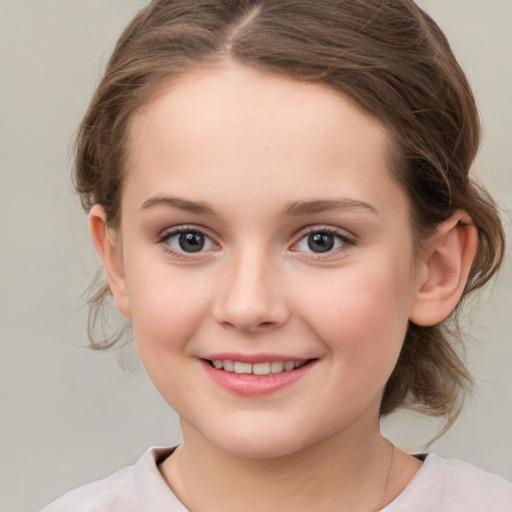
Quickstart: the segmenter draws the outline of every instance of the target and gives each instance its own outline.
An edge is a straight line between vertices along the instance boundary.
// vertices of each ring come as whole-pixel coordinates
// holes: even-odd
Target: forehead
[[[222,122],[225,127],[233,129],[233,135],[242,130],[248,130],[252,124],[267,116],[267,120],[296,135],[314,134],[320,127],[327,131],[347,129],[351,130],[364,129],[366,137],[381,141],[387,141],[389,136],[383,125],[359,106],[347,95],[326,84],[313,82],[300,82],[284,76],[262,72],[252,68],[232,63],[220,63],[215,66],[192,70],[157,91],[130,123],[130,133],[133,141],[139,138],[141,128],[144,132],[146,123],[161,123],[171,111],[174,117],[174,127],[184,138],[190,130],[189,135],[195,136],[198,131],[206,135],[208,127],[216,127]],[[350,122],[357,119],[357,123]]]
[[[280,196],[294,194],[316,196],[357,194],[358,181],[373,182],[376,196],[394,184],[389,171],[390,136],[382,124],[364,111],[348,97],[324,84],[300,82],[233,64],[224,64],[220,67],[199,70],[189,73],[162,91],[131,120],[126,186],[135,183],[140,196],[163,193],[159,188],[165,180],[174,191],[187,195],[192,188],[196,193],[210,195],[221,186],[239,195],[243,191],[247,196],[260,194]]]

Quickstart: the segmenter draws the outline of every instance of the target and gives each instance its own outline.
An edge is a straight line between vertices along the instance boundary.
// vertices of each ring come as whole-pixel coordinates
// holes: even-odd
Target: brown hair
[[[287,76],[295,80],[325,83],[350,96],[364,109],[384,124],[393,137],[392,170],[410,197],[412,224],[418,240],[433,232],[438,224],[460,208],[471,216],[478,231],[479,249],[469,277],[464,296],[486,283],[496,271],[503,257],[504,235],[496,207],[489,195],[469,177],[469,170],[478,148],[480,132],[477,109],[469,85],[442,32],[433,20],[410,0],[326,0],[315,2],[303,0],[154,0],[137,14],[121,36],[79,131],[76,155],[76,187],[86,211],[97,202],[105,209],[108,223],[116,228],[119,220],[128,124],[133,115],[154,96],[157,90],[188,71],[228,59],[268,72]],[[387,384],[381,407],[381,414],[388,414],[401,407],[414,408],[433,415],[445,416],[449,425],[456,418],[462,403],[462,392],[472,379],[453,346],[459,331],[453,314],[450,331],[448,322],[428,328],[410,324],[399,360]],[[104,284],[91,298],[89,335],[94,349],[112,345],[120,336],[95,341],[92,333],[109,290]]]

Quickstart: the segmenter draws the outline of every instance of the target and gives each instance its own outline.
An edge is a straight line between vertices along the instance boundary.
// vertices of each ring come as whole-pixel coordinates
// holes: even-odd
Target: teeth
[[[270,364],[270,369],[271,373],[278,373],[282,372],[284,367],[284,363],[281,361],[275,361],[271,363]]]
[[[293,361],[288,361],[284,363],[284,368],[286,371],[290,371],[294,369],[295,367],[295,362]]]
[[[269,361],[265,363],[260,363],[252,365],[252,373],[256,375],[267,375],[269,374],[271,369]]]
[[[239,362],[235,362],[234,365],[234,372],[240,374],[248,374],[252,373],[252,364],[248,363]]]
[[[307,363],[304,361],[275,361],[259,363],[254,364],[228,360],[212,360],[213,367],[217,369],[239,374],[247,374],[262,375],[277,374],[286,371],[290,371],[301,367]]]

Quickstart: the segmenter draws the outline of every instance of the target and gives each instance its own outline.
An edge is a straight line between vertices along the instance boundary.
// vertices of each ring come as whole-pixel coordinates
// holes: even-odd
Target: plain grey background
[[[0,212],[2,240],[0,252],[1,377],[0,512],[33,512],[71,487],[100,477],[136,460],[149,445],[179,443],[180,437],[177,418],[153,388],[143,371],[123,371],[117,361],[121,355],[130,367],[138,366],[132,351],[100,353],[86,349],[86,309],[82,295],[99,263],[88,240],[87,219],[73,194],[69,176],[71,141],[119,31],[144,2],[136,0],[0,0]],[[512,232],[512,152],[511,129],[512,109],[512,0],[422,0],[419,4],[432,14],[447,34],[475,90],[483,121],[484,142],[474,169],[501,204],[509,240]],[[477,390],[453,429],[429,449],[445,456],[464,459],[512,480],[512,266],[509,252],[502,272],[496,284],[474,303],[468,317],[468,360],[477,382]],[[438,423],[406,414],[385,422],[384,429],[397,444],[412,451],[422,451],[424,442],[436,431]]]

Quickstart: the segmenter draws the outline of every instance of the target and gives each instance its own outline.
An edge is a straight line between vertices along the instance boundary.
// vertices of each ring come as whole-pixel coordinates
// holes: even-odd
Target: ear
[[[102,206],[96,204],[92,206],[89,215],[89,225],[91,238],[99,255],[102,260],[109,287],[115,303],[116,307],[120,313],[127,317],[131,316],[131,312],[124,273],[121,248],[113,232],[107,225],[105,212]]]
[[[409,317],[410,321],[421,326],[430,326],[438,324],[447,318],[457,305],[463,293],[478,247],[478,237],[476,228],[473,224],[470,216],[462,211],[457,211],[454,215],[439,225],[436,232],[429,241],[424,255],[419,263],[415,293],[411,307]]]

